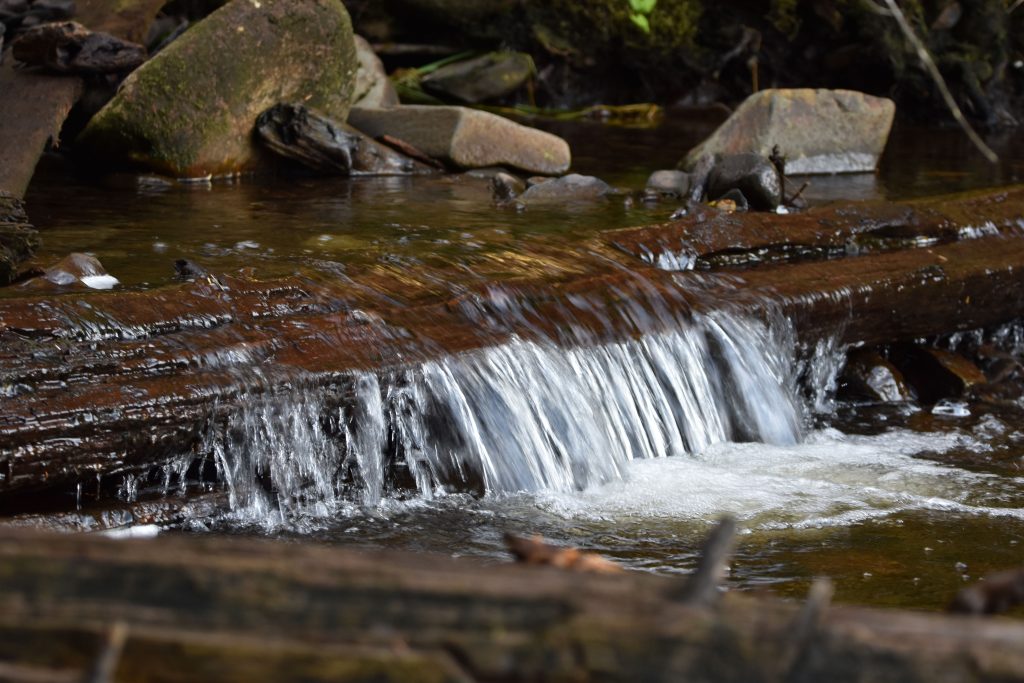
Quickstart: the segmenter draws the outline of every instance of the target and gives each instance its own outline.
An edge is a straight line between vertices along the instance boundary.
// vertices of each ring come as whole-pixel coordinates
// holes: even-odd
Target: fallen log
[[[352,377],[360,371],[385,372],[449,354],[500,345],[515,337],[561,346],[614,341],[687,324],[691,315],[725,309],[760,318],[770,309],[787,317],[801,341],[879,344],[1003,323],[1024,312],[1024,241],[1013,217],[1021,215],[1021,191],[1013,189],[971,199],[970,225],[957,224],[956,202],[917,203],[902,224],[885,217],[885,229],[944,236],[955,241],[903,239],[922,248],[890,249],[836,260],[800,260],[744,269],[722,268],[706,272],[673,272],[645,266],[625,253],[605,247],[604,239],[621,243],[622,233],[598,238],[585,253],[575,249],[530,256],[545,259],[539,276],[527,266],[521,274],[508,276],[510,259],[499,259],[505,277],[467,282],[464,270],[353,268],[345,281],[302,280],[262,282],[222,276],[145,292],[31,296],[0,301],[0,384],[10,398],[0,405],[0,496],[21,490],[71,486],[107,474],[146,471],[184,453],[202,453],[204,435],[254,396],[302,387],[323,390],[329,411],[351,402]],[[857,231],[870,213],[854,205],[781,218],[804,244],[830,244],[838,230]],[[809,241],[825,220],[834,221],[851,216],[845,227],[831,224],[820,241]],[[925,222],[923,215],[950,217]]]
[[[147,55],[144,46],[119,39],[107,33],[91,31],[77,22],[70,21],[44,24],[23,32],[11,46],[11,53],[14,58],[25,65],[39,67],[62,74],[95,74],[124,73],[135,69],[145,61]]]
[[[0,674],[12,680],[83,680],[83,674],[107,667],[112,681],[275,680],[359,680],[518,681],[621,680],[737,682],[761,681],[896,680],[907,682],[1024,680],[1024,624],[1012,621],[835,606],[820,597],[805,605],[727,593],[712,608],[685,601],[684,580],[637,573],[583,574],[529,566],[484,566],[472,560],[392,552],[359,553],[320,545],[184,536],[118,541],[90,536],[47,536],[0,531],[0,573],[5,577],[0,599]]]

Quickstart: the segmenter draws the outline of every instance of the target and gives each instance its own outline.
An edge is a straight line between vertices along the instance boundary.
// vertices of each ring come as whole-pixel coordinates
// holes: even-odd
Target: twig
[[[946,105],[955,119],[971,141],[990,163],[998,163],[999,159],[995,153],[980,137],[966,119],[949,90],[947,85],[926,47],[913,30],[902,11],[894,0],[883,0],[888,9],[878,7],[873,0],[867,0],[869,4],[874,6],[877,10],[894,18],[908,41],[914,48],[920,60],[938,88]],[[1017,0],[1018,5],[1023,0]]]
[[[114,680],[128,634],[128,626],[119,620],[112,625],[102,643],[103,648],[93,666],[87,673],[84,679],[84,683],[110,683]]]
[[[1024,0],[1017,0],[1008,8],[1007,13],[1008,15],[1018,8],[1023,4],[1024,4]]]
[[[736,520],[727,516],[721,519],[718,524],[708,535],[701,548],[701,554],[696,571],[689,578],[684,586],[680,596],[681,601],[686,603],[707,606],[714,604],[718,597],[718,588],[722,580],[728,559],[732,552],[736,526]]]

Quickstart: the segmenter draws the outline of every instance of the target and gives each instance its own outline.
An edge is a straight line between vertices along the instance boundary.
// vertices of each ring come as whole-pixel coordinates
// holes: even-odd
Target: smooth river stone
[[[557,136],[515,123],[496,114],[455,106],[406,105],[385,109],[353,108],[347,122],[372,137],[391,136],[410,144],[429,156],[463,168],[480,168],[492,166],[505,166],[543,175],[559,175],[568,170],[572,159],[569,145]]]
[[[187,31],[125,80],[115,97],[91,121],[79,140],[79,146],[94,158],[146,167],[177,178],[227,174],[252,168],[259,157],[252,134],[257,115],[281,101],[298,101],[339,121],[346,119],[358,65],[350,19],[340,0],[232,0]]]
[[[691,170],[703,155],[752,153],[768,157],[776,145],[785,158],[787,175],[869,172],[876,168],[890,132],[896,105],[890,100],[847,90],[805,89],[769,89],[751,95],[710,137],[689,152],[680,165],[686,170]]]

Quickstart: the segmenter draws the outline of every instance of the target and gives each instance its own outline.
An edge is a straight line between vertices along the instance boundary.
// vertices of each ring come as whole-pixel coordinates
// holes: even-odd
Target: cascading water
[[[800,408],[796,397],[792,343],[764,324],[725,313],[695,316],[668,328],[592,345],[569,345],[514,337],[502,344],[377,373],[357,373],[346,391],[295,388],[257,397],[211,436],[209,447],[231,492],[233,506],[250,519],[274,523],[282,513],[325,514],[337,502],[354,499],[373,507],[386,496],[415,494],[427,498],[466,489],[487,495],[526,491],[570,492],[621,479],[630,460],[698,453],[719,442],[753,440],[782,446],[800,439]]]

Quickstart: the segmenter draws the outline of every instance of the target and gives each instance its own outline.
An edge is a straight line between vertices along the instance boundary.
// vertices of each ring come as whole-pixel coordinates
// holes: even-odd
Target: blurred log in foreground
[[[682,598],[686,581],[638,573],[584,574],[527,566],[484,566],[469,560],[389,552],[359,553],[316,545],[204,537],[175,537],[120,541],[92,536],[47,536],[9,530],[0,532],[0,679],[18,681],[79,680],[106,672],[110,681],[532,681],[897,681],[1024,681],[1024,623],[980,618],[828,606],[821,595],[802,605],[729,593],[712,606],[699,606]]]

